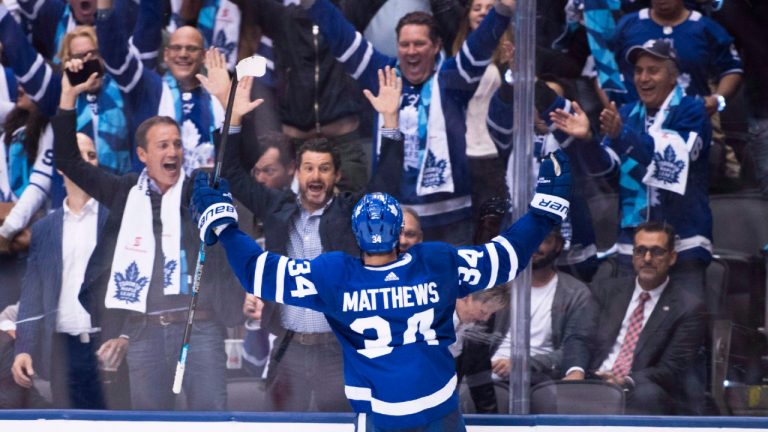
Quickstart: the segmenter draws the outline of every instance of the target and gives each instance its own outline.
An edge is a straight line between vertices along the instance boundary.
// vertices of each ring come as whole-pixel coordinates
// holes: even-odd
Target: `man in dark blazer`
[[[675,235],[672,226],[661,222],[646,222],[636,228],[634,236],[633,263],[636,277],[600,280],[594,283],[593,292],[600,308],[595,348],[590,369],[597,377],[623,387],[627,392],[627,414],[672,414],[676,403],[684,398],[682,378],[693,361],[705,335],[705,307],[701,300],[690,295],[686,289],[671,282],[667,274],[678,258],[674,249]]]
[[[321,252],[340,251],[355,255],[359,250],[350,223],[353,209],[361,194],[335,191],[341,176],[341,157],[335,147],[325,138],[308,139],[296,152],[298,195],[289,189],[272,189],[258,182],[250,175],[251,161],[243,165],[243,149],[245,142],[241,132],[241,118],[259,104],[250,101],[250,83],[246,80],[235,98],[228,140],[223,156],[222,175],[228,180],[233,196],[263,222],[265,250],[296,258],[312,259]],[[243,311],[252,319],[260,319],[260,327],[277,336],[268,366],[267,396],[271,409],[277,411],[305,411],[311,409],[313,398],[319,411],[345,411],[350,409],[344,393],[341,348],[323,314],[305,309],[257,300]],[[377,171],[368,185],[368,190],[395,194],[403,157],[402,135],[396,130],[399,90],[387,93],[386,101],[380,94],[376,101],[387,102],[393,111],[383,113],[386,129],[382,128],[382,153]],[[229,75],[214,62],[208,62],[208,79],[202,82],[223,104],[227,104]],[[392,71],[390,90],[394,91],[394,76]],[[314,368],[307,368],[305,364],[315,364]]]
[[[90,317],[77,300],[86,265],[109,212],[65,176],[64,181],[67,194],[62,206],[33,225],[27,268],[20,300],[14,363],[11,371],[17,384],[25,388],[32,387],[31,377],[36,374],[51,381],[53,405],[57,408],[102,409],[106,407],[99,378],[96,351],[99,347],[100,336],[91,324]],[[93,165],[98,165],[94,142],[84,134],[78,134],[77,139],[80,152],[84,160]]]
[[[79,298],[95,325],[102,328],[102,338],[115,342],[102,349],[110,359],[126,355],[131,385],[132,409],[173,410],[177,401],[172,386],[180,347],[186,327],[195,269],[200,241],[196,224],[191,220],[188,204],[194,179],[183,175],[183,149],[179,125],[170,117],[156,116],[146,120],[137,128],[135,136],[137,156],[146,165],[141,174],[131,173],[118,176],[87,164],[80,157],[75,142],[76,116],[75,107],[78,96],[97,78],[95,73],[84,83],[72,86],[64,73],[58,114],[51,119],[54,135],[54,160],[58,169],[110,211],[102,233],[88,263]],[[189,410],[225,410],[227,401],[225,337],[227,328],[244,322],[241,311],[244,293],[226,263],[224,252],[211,249],[206,254],[206,270],[202,276],[182,387]],[[69,70],[80,70],[83,63],[72,59],[64,65]]]

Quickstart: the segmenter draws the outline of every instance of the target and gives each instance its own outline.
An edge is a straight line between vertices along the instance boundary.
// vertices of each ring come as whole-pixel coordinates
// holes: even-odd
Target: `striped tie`
[[[631,369],[636,345],[639,335],[642,330],[644,315],[644,308],[646,301],[650,299],[650,295],[646,292],[642,292],[639,297],[639,304],[631,314],[627,332],[622,343],[620,351],[614,364],[612,370],[613,374],[618,377],[625,377]]]

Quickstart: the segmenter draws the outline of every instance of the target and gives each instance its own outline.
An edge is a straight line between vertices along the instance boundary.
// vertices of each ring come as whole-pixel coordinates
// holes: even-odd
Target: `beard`
[[[553,265],[556,260],[560,254],[560,250],[553,250],[546,255],[538,259],[534,259],[531,265],[533,270],[539,270]]]

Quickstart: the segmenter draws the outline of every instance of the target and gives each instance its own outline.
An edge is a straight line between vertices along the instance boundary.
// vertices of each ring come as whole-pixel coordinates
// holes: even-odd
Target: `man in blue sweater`
[[[424,12],[413,12],[405,15],[397,24],[398,58],[389,57],[376,50],[344,17],[329,0],[302,0],[301,4],[315,23],[337,59],[344,64],[348,72],[361,86],[374,94],[378,93],[378,71],[388,65],[396,67],[403,80],[403,93],[399,114],[399,129],[404,135],[404,157],[398,199],[420,214],[425,240],[443,240],[453,244],[468,244],[471,239],[471,188],[465,141],[466,124],[465,113],[468,102],[474,93],[501,35],[507,28],[514,0],[500,0],[476,31],[472,32],[460,51],[454,57],[443,60],[438,56],[442,45],[434,17]],[[379,155],[382,143],[376,142],[373,154]],[[374,169],[377,164],[377,155],[374,159]]]

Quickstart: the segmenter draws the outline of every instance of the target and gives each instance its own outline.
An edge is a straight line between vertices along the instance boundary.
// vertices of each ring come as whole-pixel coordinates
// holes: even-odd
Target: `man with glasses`
[[[101,51],[107,71],[112,75],[123,91],[145,100],[134,108],[141,111],[141,117],[135,121],[135,126],[153,115],[167,115],[175,119],[180,127],[184,151],[184,169],[187,176],[196,168],[212,166],[215,158],[212,132],[223,123],[224,112],[221,104],[200,86],[199,76],[206,58],[203,37],[200,31],[190,26],[181,27],[172,33],[163,53],[163,58],[168,70],[163,75],[142,66],[142,58],[129,39],[124,16],[127,7],[124,1],[99,0],[96,22]],[[147,2],[140,11],[139,20],[157,39],[161,39],[163,2]],[[134,170],[140,171],[140,164],[134,158]]]
[[[597,331],[590,370],[592,376],[624,388],[627,393],[627,414],[672,414],[685,409],[677,404],[686,403],[686,392],[682,389],[689,385],[683,380],[703,341],[705,330],[705,307],[701,300],[670,279],[669,272],[678,256],[674,249],[675,232],[671,226],[662,222],[645,222],[635,229],[632,261],[636,276],[616,279],[605,279],[595,282],[592,290],[599,307]]]

